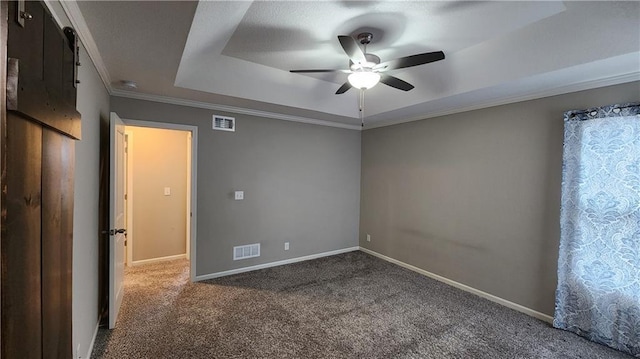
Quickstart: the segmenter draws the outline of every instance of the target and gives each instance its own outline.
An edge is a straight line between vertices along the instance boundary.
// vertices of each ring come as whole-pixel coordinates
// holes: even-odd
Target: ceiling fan
[[[379,57],[373,54],[366,52],[366,47],[374,37],[371,33],[365,32],[358,35],[357,40],[350,36],[339,35],[338,39],[342,47],[349,58],[349,69],[320,69],[298,70],[289,70],[293,73],[319,73],[336,72],[349,73],[348,80],[336,92],[336,94],[341,94],[346,92],[352,87],[364,90],[372,88],[379,82],[404,91],[408,91],[414,88],[414,86],[396,77],[386,74],[387,71],[411,67],[445,59],[445,54],[441,51],[417,54],[403,57],[381,63]],[[359,47],[358,42],[363,45],[364,51]]]

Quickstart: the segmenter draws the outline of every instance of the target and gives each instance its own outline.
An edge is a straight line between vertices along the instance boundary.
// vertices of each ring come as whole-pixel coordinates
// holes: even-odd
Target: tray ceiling
[[[314,75],[292,74],[287,70],[311,68],[346,68],[348,61],[337,40],[337,35],[355,35],[363,31],[373,32],[375,38],[366,50],[377,55],[384,61],[417,53],[441,50],[447,55],[443,61],[395,71],[390,73],[416,86],[412,91],[405,92],[380,84],[366,92],[365,121],[371,125],[387,124],[526,98],[640,79],[640,3],[633,2],[520,1],[516,2],[376,1],[290,1],[116,2],[88,1],[77,5],[94,40],[114,95],[154,96],[257,110],[351,125],[358,124],[357,91],[352,89],[342,96],[333,94],[346,79],[346,74]],[[135,92],[119,89],[120,80],[133,80],[139,84]]]

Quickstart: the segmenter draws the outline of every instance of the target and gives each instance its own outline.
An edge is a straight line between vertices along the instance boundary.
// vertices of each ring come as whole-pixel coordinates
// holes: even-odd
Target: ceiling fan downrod
[[[373,38],[373,34],[368,32],[364,32],[359,34],[358,34],[357,38],[360,43],[364,45],[369,44]]]

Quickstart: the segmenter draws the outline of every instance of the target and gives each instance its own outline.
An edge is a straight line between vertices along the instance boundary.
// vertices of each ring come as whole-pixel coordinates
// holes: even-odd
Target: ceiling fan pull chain
[[[361,127],[364,127],[364,90],[361,89],[360,91],[359,102],[359,111],[361,122]]]

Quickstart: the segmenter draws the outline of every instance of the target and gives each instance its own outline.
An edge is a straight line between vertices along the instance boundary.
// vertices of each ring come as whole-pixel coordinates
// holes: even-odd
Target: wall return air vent
[[[229,131],[234,132],[235,130],[235,118],[216,115],[213,115],[212,128],[215,130]]]
[[[240,246],[235,246],[233,249],[233,260],[248,259],[246,258],[259,257],[260,255],[260,243],[255,244]]]

